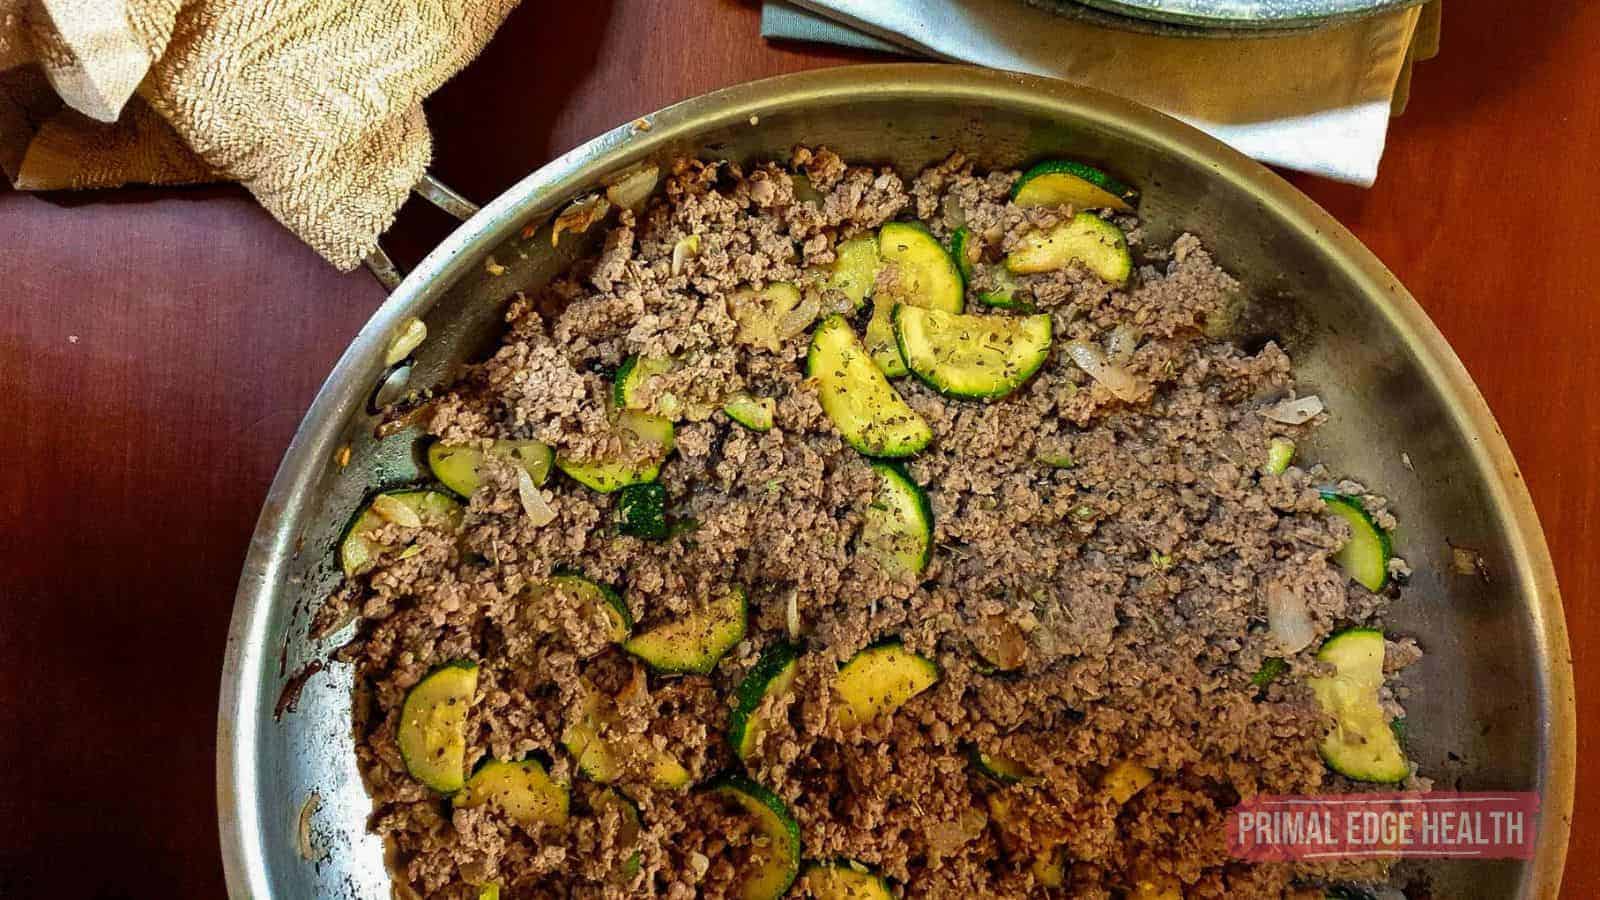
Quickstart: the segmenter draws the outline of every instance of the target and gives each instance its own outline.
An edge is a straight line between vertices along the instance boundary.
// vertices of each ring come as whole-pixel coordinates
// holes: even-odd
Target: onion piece
[[[967,216],[959,201],[953,193],[947,193],[941,202],[941,210],[947,224],[952,228],[958,228],[965,227],[967,223]]]
[[[312,843],[311,824],[312,818],[321,805],[321,798],[319,792],[313,791],[303,803],[298,817],[297,828],[297,846],[302,859],[311,862],[316,862],[323,858],[324,854],[318,851]]]
[[[371,510],[386,521],[408,528],[421,528],[423,523],[417,511],[392,495],[382,494],[374,498],[371,504]]]
[[[524,467],[516,466],[519,498],[526,514],[533,525],[542,526],[556,519],[556,513],[543,496]]]
[[[392,366],[407,358],[426,339],[428,332],[425,323],[415,317],[407,317],[396,336],[392,340],[385,354],[385,366]]]
[[[1113,329],[1107,341],[1106,356],[1109,363],[1116,365],[1123,365],[1130,361],[1143,336],[1142,330],[1131,323],[1121,323]]]
[[[1284,400],[1260,410],[1260,415],[1275,422],[1292,425],[1303,424],[1324,411],[1325,407],[1319,396],[1309,395],[1305,397]]]
[[[559,237],[562,232],[583,233],[596,222],[603,218],[609,212],[611,205],[607,199],[596,193],[574,201],[559,214],[552,227],[551,238],[551,246],[558,246]]]
[[[1137,402],[1143,395],[1148,386],[1144,380],[1115,365],[1108,363],[1100,348],[1084,340],[1074,340],[1067,343],[1066,349],[1073,362],[1094,380],[1106,388],[1117,398],[1126,402]]]
[[[673,247],[670,272],[673,275],[681,274],[690,258],[698,256],[701,242],[699,234],[692,234],[677,241]]]
[[[807,291],[795,307],[782,315],[776,323],[775,330],[780,339],[788,339],[805,331],[816,319],[821,311],[821,298],[816,291]]]
[[[798,641],[801,635],[800,621],[798,607],[798,590],[790,589],[787,594],[785,604],[786,623],[789,636],[791,640]]]
[[[1273,583],[1266,590],[1266,607],[1269,630],[1279,649],[1286,655],[1297,653],[1314,641],[1317,635],[1317,630],[1302,595],[1281,583]]]
[[[638,210],[653,192],[659,180],[660,167],[650,164],[621,174],[609,183],[605,191],[606,199],[621,208]]]

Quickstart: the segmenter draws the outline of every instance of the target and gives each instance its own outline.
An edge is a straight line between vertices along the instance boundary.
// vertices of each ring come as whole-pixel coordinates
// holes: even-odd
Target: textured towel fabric
[[[420,101],[478,54],[517,0],[0,0],[0,166],[18,189],[105,187],[129,183],[169,184],[223,179],[239,181],[277,218],[340,269],[353,269],[369,253],[428,164],[432,148]]]
[[[1194,39],[1116,30],[1062,16],[1015,0],[770,0],[763,14],[764,36],[837,42],[840,31],[858,31],[916,54],[1062,78],[1128,97],[1178,117],[1264,162],[1366,186],[1375,181],[1395,93],[1402,85],[1420,12],[1415,8],[1315,30],[1268,37]]]

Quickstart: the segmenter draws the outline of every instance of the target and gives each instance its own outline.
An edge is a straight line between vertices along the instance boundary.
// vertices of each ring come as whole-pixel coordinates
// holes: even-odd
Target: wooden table
[[[40,196],[0,193],[0,620],[0,896],[219,897],[223,892],[215,826],[213,739],[218,673],[236,578],[258,510],[282,453],[325,373],[383,294],[366,273],[336,274],[232,187]],[[1600,448],[1600,313],[1591,283],[1600,181],[1600,4],[1575,1],[1532,4],[1449,2],[1441,57],[1418,69],[1411,109],[1395,126],[1379,183],[1369,192],[1300,177],[1292,179],[1353,229],[1417,294],[1479,382],[1519,459],[1543,519],[1562,582],[1579,683],[1600,679],[1600,619],[1588,603],[1600,586],[1600,484],[1593,461]],[[867,58],[808,46],[770,46],[757,39],[757,10],[730,0],[590,0],[575,4],[526,3],[476,63],[429,102],[439,175],[470,197],[485,201],[540,164],[601,130],[681,98],[755,77]],[[1600,826],[1600,781],[1581,777],[1574,847],[1564,897],[1600,897],[1600,871],[1583,838]],[[401,262],[413,262],[449,227],[442,215],[412,203],[388,243]],[[1580,720],[1600,716],[1600,691],[1579,694]],[[1592,753],[1593,735],[1581,734],[1580,753]]]

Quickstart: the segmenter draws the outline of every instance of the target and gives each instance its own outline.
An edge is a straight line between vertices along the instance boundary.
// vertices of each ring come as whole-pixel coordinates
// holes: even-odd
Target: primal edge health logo
[[[1237,858],[1256,861],[1276,861],[1374,857],[1439,857],[1493,859],[1532,859],[1540,798],[1534,793],[1432,793],[1387,793],[1311,796],[1260,796],[1244,801],[1231,812],[1228,821],[1230,853]]]

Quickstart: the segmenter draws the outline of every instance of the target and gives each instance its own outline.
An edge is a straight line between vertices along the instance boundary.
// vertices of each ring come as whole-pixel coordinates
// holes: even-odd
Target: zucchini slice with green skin
[[[1327,511],[1342,518],[1351,526],[1351,536],[1347,543],[1332,557],[1348,575],[1374,593],[1381,591],[1388,584],[1389,574],[1388,566],[1393,552],[1389,534],[1378,526],[1366,511],[1359,498],[1330,492],[1323,492],[1322,497]]]
[[[1117,226],[1086,211],[1048,230],[1030,232],[1022,237],[1017,247],[1006,257],[1005,266],[1013,274],[1033,274],[1066,268],[1075,260],[1080,262],[1091,272],[1106,282],[1119,286],[1126,283],[1132,270],[1132,261],[1125,237]]]
[[[1052,318],[1048,313],[1027,316],[963,315],[896,305],[893,314],[896,338],[903,359],[917,378],[945,396],[968,399],[998,399],[1017,389],[1041,367],[1047,359],[1052,341]]]
[[[954,259],[927,229],[919,224],[891,222],[880,228],[878,243],[882,259],[897,266],[897,277],[894,292],[874,297],[874,311],[865,331],[865,343],[874,360],[889,378],[907,375],[906,364],[900,356],[893,331],[892,308],[895,303],[959,313],[965,309],[965,281]]]
[[[774,426],[776,401],[769,397],[755,397],[747,393],[740,392],[731,396],[723,406],[723,410],[733,421],[750,430],[758,432],[766,432]]]
[[[1078,162],[1063,160],[1048,160],[1035,165],[1025,172],[1013,186],[1012,201],[1018,206],[1026,207],[1070,205],[1076,210],[1111,209],[1120,212],[1131,212],[1138,196],[1137,191],[1099,169]]]
[[[692,774],[674,757],[642,739],[628,746],[618,746],[601,738],[601,730],[605,722],[601,715],[598,698],[591,694],[585,699],[578,717],[567,724],[562,736],[562,744],[576,762],[581,773],[598,784],[612,784],[622,777],[624,768],[622,756],[642,754],[649,758],[650,784],[659,789],[674,790],[686,787],[692,782]]]
[[[465,498],[471,496],[480,484],[479,469],[485,452],[472,447],[447,445],[437,441],[428,446],[427,459],[430,471],[438,481],[453,492]],[[553,466],[554,454],[550,447],[537,440],[495,440],[487,455],[504,457],[526,470],[536,486],[544,485]]]
[[[671,358],[641,357],[633,354],[627,358],[618,369],[613,384],[613,404],[619,409],[644,410],[648,408],[642,397],[642,388],[649,380],[671,372],[677,365],[677,361]],[[665,417],[675,419],[684,411],[681,402],[671,394],[664,394],[655,398],[654,406]]]
[[[624,645],[624,649],[645,662],[658,672],[708,675],[724,655],[745,636],[748,616],[746,592],[740,587],[729,587],[725,594],[706,607],[631,637]]]
[[[1024,783],[1038,780],[1036,774],[1020,762],[997,754],[987,754],[975,746],[970,751],[972,764],[983,774],[1001,784],[1008,785]]]
[[[881,264],[878,241],[875,235],[867,234],[852,238],[841,243],[835,248],[836,258],[829,271],[825,286],[843,293],[859,311],[874,291],[877,274]]]
[[[964,226],[954,230],[951,238],[950,255],[955,262],[964,282],[970,282],[980,261],[980,247],[969,229]]]
[[[632,615],[622,597],[612,588],[574,572],[566,572],[547,578],[544,585],[571,592],[604,612],[609,623],[611,641],[620,644],[627,640],[633,625]]]
[[[485,806],[499,810],[518,823],[528,827],[537,824],[558,827],[565,825],[568,819],[569,797],[566,787],[552,780],[538,761],[528,759],[514,762],[493,760],[479,766],[460,791],[451,798],[452,807],[465,809]]]
[[[908,701],[937,683],[941,675],[939,667],[934,661],[908,650],[897,640],[868,647],[859,652],[840,669],[835,681],[835,691],[843,702],[837,709],[836,720],[844,727],[857,726],[891,714]]]
[[[603,493],[613,492],[629,485],[654,481],[659,476],[661,463],[674,447],[674,427],[670,419],[633,410],[623,410],[617,415],[616,430],[628,452],[627,459],[633,460],[635,450],[643,457],[636,461],[581,460],[557,454],[556,466],[569,476],[590,488]]]
[[[992,266],[987,269],[995,283],[995,287],[980,292],[977,299],[985,305],[996,308],[1031,312],[1034,308],[1031,303],[1017,296],[1017,291],[1022,287],[1015,277],[1005,266]]]
[[[404,548],[377,543],[370,535],[390,521],[405,525],[451,529],[459,526],[463,513],[462,505],[454,498],[442,492],[428,489],[404,489],[376,494],[352,521],[340,543],[341,566],[346,576],[353,576],[368,569],[383,556]]]
[[[779,696],[791,690],[797,669],[799,648],[790,643],[780,643],[768,649],[744,678],[736,692],[736,705],[729,719],[729,742],[740,760],[748,760],[759,746],[763,737],[771,728],[770,711],[763,715],[763,703],[766,698]]]
[[[1295,455],[1296,447],[1295,442],[1282,438],[1273,438],[1269,441],[1267,462],[1262,470],[1267,474],[1278,475],[1287,470]]]
[[[1129,760],[1124,760],[1111,767],[1102,777],[1101,788],[1106,791],[1116,805],[1120,806],[1126,804],[1129,800],[1154,782],[1156,773],[1152,769]]]
[[[825,320],[814,332],[807,360],[807,371],[817,388],[821,405],[846,442],[868,456],[892,458],[909,456],[924,448],[932,439],[932,431],[926,421],[906,404],[867,354],[848,323],[842,316],[834,315]]]
[[[642,815],[636,803],[625,794],[614,788],[607,788],[597,794],[593,804],[594,813],[601,814],[608,809],[615,809],[619,817],[619,843],[623,846],[636,845],[643,829]],[[641,852],[636,850],[618,867],[617,874],[620,881],[631,881],[640,871],[642,864]]]
[[[746,864],[748,871],[738,892],[742,900],[776,900],[784,895],[797,878],[801,854],[801,841],[799,825],[783,800],[769,790],[740,774],[724,774],[707,785],[707,790],[736,804],[756,821],[760,833],[766,840],[764,846],[753,846]]]
[[[465,783],[466,718],[476,690],[478,675],[477,665],[471,661],[458,660],[447,663],[426,676],[409,690],[403,703],[397,731],[397,740],[402,760],[409,774],[427,787],[439,792],[449,794],[461,789]]]
[[[842,858],[829,863],[813,862],[808,864],[802,875],[804,889],[813,900],[895,900],[886,879],[866,865],[852,859]]]
[[[1333,667],[1333,675],[1307,679],[1321,709],[1334,719],[1333,726],[1318,748],[1323,759],[1334,771],[1358,781],[1395,784],[1410,776],[1410,766],[1380,702],[1379,692],[1384,680],[1383,666],[1385,641],[1382,631],[1369,628],[1351,628],[1337,633],[1328,639],[1318,651],[1317,660]]]
[[[897,578],[915,577],[925,571],[931,558],[933,523],[931,507],[924,491],[898,463],[874,462],[870,465],[879,477],[879,487],[865,512],[858,550],[872,558],[891,576]]]
[[[622,534],[633,536],[648,540],[665,540],[669,535],[669,529],[666,519],[666,493],[664,485],[657,482],[630,485],[621,489],[618,496],[618,531]]]

